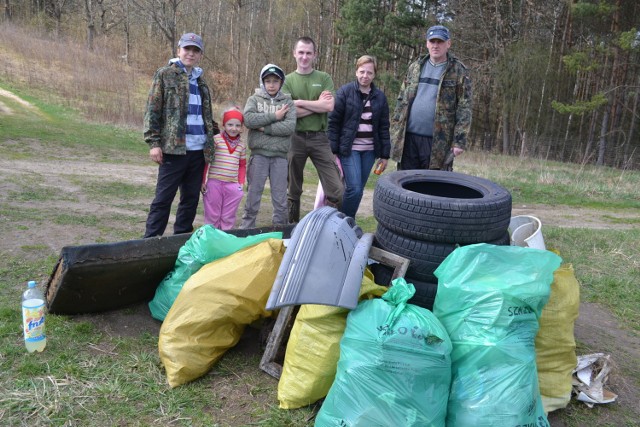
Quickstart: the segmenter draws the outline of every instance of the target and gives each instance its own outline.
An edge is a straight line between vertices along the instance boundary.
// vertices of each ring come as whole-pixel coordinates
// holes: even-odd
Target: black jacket
[[[341,86],[336,93],[334,109],[329,115],[327,136],[330,142],[332,153],[345,157],[351,154],[353,142],[356,136],[364,106],[360,93],[358,82],[356,81]],[[390,158],[389,107],[385,94],[372,84],[369,98],[371,102],[374,139],[374,147],[375,157],[386,159]]]

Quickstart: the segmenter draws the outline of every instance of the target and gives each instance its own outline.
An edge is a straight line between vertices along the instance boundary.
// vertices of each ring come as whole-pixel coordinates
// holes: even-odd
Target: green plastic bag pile
[[[539,393],[534,342],[538,328],[538,319],[548,299],[554,271],[560,266],[561,258],[553,253],[542,250],[512,246],[500,246],[478,244],[458,248],[447,257],[435,272],[438,279],[438,292],[435,300],[433,312],[446,328],[453,346],[451,355],[452,379],[447,412],[447,426],[456,427],[532,426],[541,427],[549,426]]]
[[[415,287],[401,279],[396,279],[393,286],[382,297],[360,302],[355,310],[349,313],[345,332],[340,343],[340,356],[335,380],[317,416],[315,426],[348,426],[352,427],[389,426],[417,427],[422,426],[444,426],[451,373],[451,343],[444,328],[431,312],[423,308],[406,303],[415,293]]]
[[[204,225],[196,230],[179,251],[177,259],[173,269],[164,278],[156,290],[155,297],[148,303],[153,318],[163,322],[186,281],[204,265],[232,254],[246,247],[254,245],[270,238],[282,239],[282,232],[265,233],[241,238],[224,232],[211,225]]]

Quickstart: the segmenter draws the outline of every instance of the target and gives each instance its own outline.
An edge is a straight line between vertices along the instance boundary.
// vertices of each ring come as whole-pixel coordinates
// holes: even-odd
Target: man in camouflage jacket
[[[213,120],[210,91],[203,77],[203,70],[196,66],[203,54],[203,45],[201,37],[192,33],[186,33],[180,39],[177,58],[171,59],[168,65],[157,70],[154,76],[148,98],[144,122],[144,139],[150,148],[149,154],[151,159],[159,165],[155,198],[151,204],[146,224],[145,237],[162,236],[168,223],[172,203],[179,188],[180,200],[173,229],[175,234],[191,232],[199,203],[201,185],[205,162],[204,157],[204,146],[207,141],[212,141],[215,134],[219,132],[217,124]]]
[[[144,140],[151,148],[160,147],[163,153],[181,155],[187,154],[185,138],[186,130],[186,120],[189,92],[188,77],[174,63],[159,69],[154,77],[148,100],[148,107],[145,115],[144,128]],[[218,126],[212,119],[213,115],[211,104],[211,95],[207,84],[201,76],[198,81],[202,102],[202,113],[207,131],[207,138],[212,140],[214,135],[219,133]]]
[[[392,147],[391,158],[397,161],[399,169],[427,169],[452,170],[453,158],[463,152],[466,147],[472,116],[472,99],[471,82],[468,71],[462,63],[448,52],[450,42],[448,28],[439,25],[430,28],[427,32],[427,44],[429,54],[410,64],[398,97],[395,109],[391,119],[391,135]],[[434,118],[433,125],[429,125],[424,133],[413,136],[409,131],[409,121],[414,103],[425,108],[425,102],[416,102],[417,96],[424,92],[418,88],[424,84],[431,84],[432,95],[427,104],[435,97],[435,110],[431,103],[431,114]],[[439,79],[429,78],[426,68],[429,64],[433,67],[443,66]],[[414,123],[423,121],[422,114],[411,116]],[[418,123],[418,128],[424,128],[424,123]],[[440,59],[434,65],[434,58]]]

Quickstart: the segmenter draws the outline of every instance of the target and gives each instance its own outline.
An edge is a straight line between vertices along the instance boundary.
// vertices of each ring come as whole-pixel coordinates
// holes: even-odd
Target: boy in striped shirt
[[[158,164],[158,173],[155,197],[150,206],[144,238],[163,235],[167,226],[173,201],[178,190],[180,190],[180,201],[178,205],[174,227],[175,234],[192,232],[198,204],[202,174],[205,164],[203,149],[205,143],[213,140],[213,136],[219,132],[217,124],[213,120],[211,101],[211,93],[203,75],[203,70],[196,66],[202,58],[204,46],[201,37],[193,33],[186,33],[180,39],[178,46],[177,57],[170,60],[169,64],[157,70],[150,89],[144,123],[144,140],[150,146],[149,157]]]

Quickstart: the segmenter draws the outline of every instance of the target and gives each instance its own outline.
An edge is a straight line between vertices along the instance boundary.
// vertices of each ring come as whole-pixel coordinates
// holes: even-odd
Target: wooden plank
[[[278,380],[282,373],[282,367],[284,360],[284,349],[283,343],[288,342],[288,338],[296,316],[300,306],[288,306],[281,309],[279,313],[275,324],[270,334],[259,366],[264,371]]]
[[[394,267],[394,271],[392,275],[392,280],[400,277],[404,277],[408,268],[410,262],[408,259],[398,255],[373,246],[370,249],[369,255],[370,259],[377,261],[382,264],[387,266]]]

